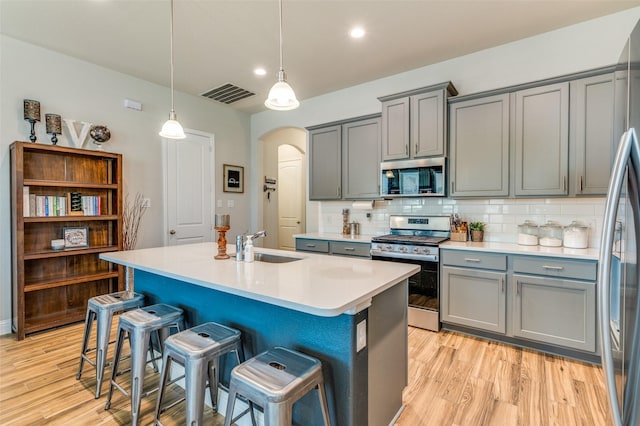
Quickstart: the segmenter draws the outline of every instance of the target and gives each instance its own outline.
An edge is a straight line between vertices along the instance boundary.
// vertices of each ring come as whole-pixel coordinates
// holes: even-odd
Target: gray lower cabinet
[[[509,195],[509,94],[502,94],[483,98],[454,103],[449,106],[450,163],[449,167],[450,175],[450,195],[454,197],[503,197]]]
[[[441,290],[440,297],[441,321],[480,329],[502,334],[506,333],[506,316],[505,273],[443,266],[441,277]]]
[[[371,199],[379,197],[380,140],[381,122],[378,114],[351,121],[346,121],[330,125],[314,126],[309,128],[309,200]]]
[[[362,242],[337,241],[306,238],[296,238],[296,251],[300,251],[320,253],[343,256],[353,256],[357,257],[370,258],[370,254],[371,244]]]
[[[513,335],[535,341],[591,352],[596,352],[596,309],[596,286],[595,282],[586,282],[571,280],[546,278],[514,274],[511,281],[514,288],[512,304],[512,315]]]
[[[512,95],[514,102],[514,118],[515,134],[514,139],[515,155],[514,164],[515,186],[514,195],[522,196],[568,195],[569,111],[569,82],[554,84],[516,91]]]
[[[441,249],[440,306],[441,321],[445,324],[469,327],[509,338],[517,338],[519,342],[530,341],[533,347],[537,343],[586,352],[593,354],[597,352],[596,316],[596,285],[597,261],[525,255],[511,255],[484,252]]]
[[[615,111],[614,103],[615,85],[614,73],[607,74],[575,80],[570,83],[570,166],[570,195],[606,195],[617,140],[614,117]]]

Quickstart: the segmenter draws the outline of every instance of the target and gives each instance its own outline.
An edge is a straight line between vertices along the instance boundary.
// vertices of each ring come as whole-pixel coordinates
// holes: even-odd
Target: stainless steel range
[[[409,278],[408,304],[409,308],[408,317],[409,325],[436,331],[440,329],[439,314],[439,244],[449,239],[450,233],[449,216],[400,216],[392,215],[390,219],[391,234],[373,237],[371,248],[372,259],[414,264],[420,266],[420,271]]]

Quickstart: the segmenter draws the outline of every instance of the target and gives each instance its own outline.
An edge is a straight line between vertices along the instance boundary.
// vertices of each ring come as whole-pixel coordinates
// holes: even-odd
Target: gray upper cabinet
[[[341,199],[341,170],[342,166],[341,159],[341,138],[342,134],[340,125],[323,128],[310,130],[309,135],[309,173],[310,181],[309,185],[310,191],[309,198],[312,200],[334,200]]]
[[[509,93],[482,98],[453,103],[449,107],[450,127],[449,131],[450,141],[450,195],[454,197],[480,196],[485,197],[509,196]]]
[[[380,194],[379,185],[380,162],[381,118],[372,118],[342,125],[342,198],[349,199],[378,198]]]
[[[614,126],[614,102],[615,84],[614,73],[601,75],[577,80],[570,82],[570,154],[571,176],[570,195],[605,195],[607,191],[614,151],[616,144]]]
[[[446,152],[446,106],[447,96],[455,96],[458,92],[450,82],[444,83],[411,91],[379,98],[382,103],[382,157],[383,161],[392,160],[440,156],[444,156]]]
[[[382,137],[383,141],[382,150],[382,156],[383,160],[389,160],[409,158],[409,97],[406,98],[396,99],[388,101],[382,103]]]
[[[515,102],[514,108],[515,134],[514,140],[515,152],[515,163],[514,167],[516,196],[535,196],[568,195],[569,109],[569,82],[554,84],[517,91],[511,95]]]
[[[379,197],[380,137],[381,122],[379,114],[358,119],[309,128],[309,200],[371,199]]]

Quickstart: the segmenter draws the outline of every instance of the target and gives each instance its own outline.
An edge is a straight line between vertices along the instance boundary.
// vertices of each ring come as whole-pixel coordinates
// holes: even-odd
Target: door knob
[[[172,230],[169,231],[170,236],[171,235],[175,235],[176,233],[176,231],[172,229]]]
[[[296,224],[300,224],[302,222],[298,221],[297,220]]]

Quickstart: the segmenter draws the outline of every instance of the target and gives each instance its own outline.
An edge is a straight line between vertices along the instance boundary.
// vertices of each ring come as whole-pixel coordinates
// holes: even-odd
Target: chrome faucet
[[[265,237],[267,235],[266,230],[261,230],[249,236],[245,234],[239,235],[236,236],[236,261],[244,261],[244,251],[246,243],[246,239],[247,237],[253,240],[261,237]]]
[[[257,232],[254,234],[250,236],[251,240],[254,240],[260,237],[266,237],[267,233],[266,234],[266,230],[261,230]]]

